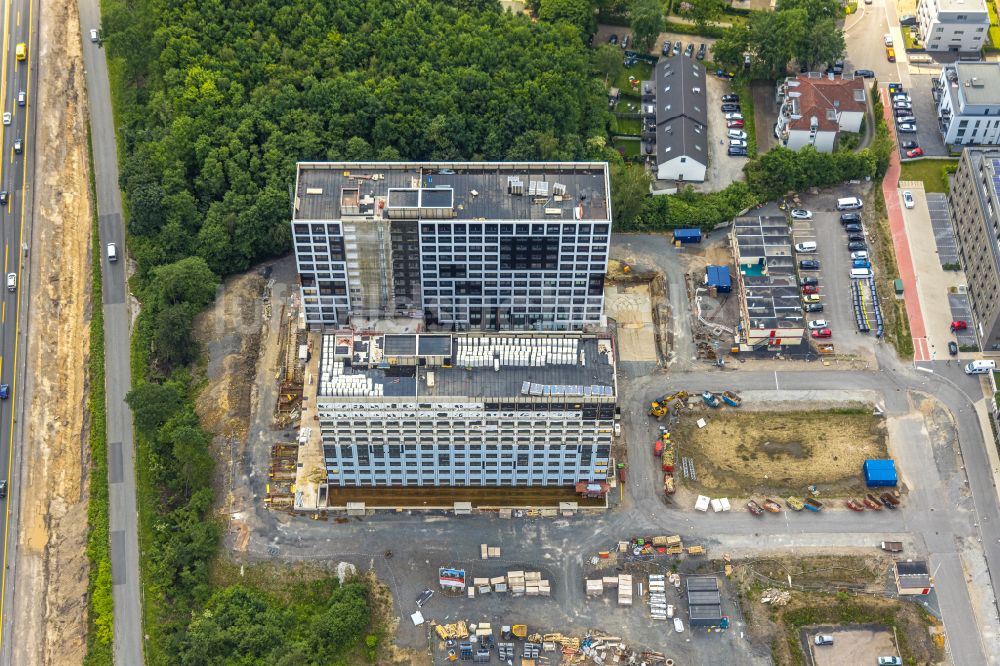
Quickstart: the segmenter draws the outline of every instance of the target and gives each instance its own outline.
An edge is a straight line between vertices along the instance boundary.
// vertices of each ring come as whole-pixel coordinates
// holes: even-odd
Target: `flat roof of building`
[[[734,219],[734,233],[741,262],[754,259],[765,258],[770,269],[771,260],[778,258],[792,259],[792,244],[788,222],[783,216],[745,216]],[[794,265],[790,262],[778,262],[782,267],[786,263],[794,270]]]
[[[685,580],[685,585],[688,592],[697,591],[719,591],[719,585],[718,580],[712,576],[688,576]]]
[[[733,231],[736,241],[736,249],[749,327],[755,329],[802,328],[804,321],[788,223],[784,217],[778,216],[746,217],[735,218]]]
[[[602,162],[368,162],[313,163],[297,163],[294,220],[339,220],[347,216],[375,219],[393,218],[439,220],[487,220],[610,221],[608,166]]]
[[[720,620],[723,618],[721,604],[715,604],[713,605],[695,605],[689,607],[689,616],[691,620]]]
[[[987,9],[984,0],[937,0],[937,11],[940,12],[948,11],[968,13],[973,13],[980,12],[987,15]],[[988,14],[986,17],[988,22]]]
[[[1000,62],[958,62],[945,67],[945,71],[952,69],[957,73],[957,80],[952,81],[949,76],[949,88],[959,93],[966,105],[1000,105]],[[963,110],[957,107],[954,113],[959,113]]]
[[[721,602],[721,596],[719,590],[708,590],[702,591],[688,590],[687,596],[689,605],[693,607],[697,606],[714,605],[719,605]]]
[[[615,372],[611,339],[601,337],[533,334],[499,335],[354,334],[349,332],[323,335],[321,343],[317,397],[349,401],[353,397],[360,401],[381,397],[422,398],[513,398],[547,402],[609,401],[615,397]]]

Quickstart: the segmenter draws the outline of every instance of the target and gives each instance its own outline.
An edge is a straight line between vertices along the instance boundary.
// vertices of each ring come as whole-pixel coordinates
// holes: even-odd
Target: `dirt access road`
[[[86,650],[88,564],[85,553],[87,526],[87,471],[90,461],[87,436],[85,367],[89,348],[91,204],[88,193],[87,133],[81,42],[76,4],[65,0],[40,0],[37,15],[40,37],[35,51],[40,89],[31,93],[37,120],[34,139],[37,144],[33,193],[33,219],[25,225],[31,229],[31,298],[27,333],[25,401],[28,410],[21,453],[21,476],[12,482],[20,491],[20,518],[14,574],[8,580],[14,589],[13,611],[12,664],[81,665]]]

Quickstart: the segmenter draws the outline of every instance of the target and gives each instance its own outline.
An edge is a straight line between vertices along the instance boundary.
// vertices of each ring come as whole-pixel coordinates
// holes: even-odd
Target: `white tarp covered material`
[[[706,427],[707,423],[704,418],[699,418],[696,422],[699,428],[703,428]]]
[[[410,615],[412,623],[416,626],[421,626],[424,622],[424,618],[419,610]]]
[[[699,495],[695,505],[695,509],[699,511],[706,512],[708,509],[710,502],[710,498],[706,496]]]
[[[728,498],[720,498],[720,502],[722,506],[722,510],[725,512],[731,510],[731,506],[729,501]]]
[[[718,499],[711,499],[711,505],[714,512],[719,512],[723,511],[721,501]]]

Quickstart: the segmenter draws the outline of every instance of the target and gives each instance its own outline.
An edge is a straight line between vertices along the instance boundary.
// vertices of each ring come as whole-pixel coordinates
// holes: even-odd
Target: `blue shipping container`
[[[728,267],[724,266],[718,266],[710,265],[706,267],[706,285],[710,287],[716,287],[718,292],[723,293],[730,293],[732,289],[732,283]]]
[[[866,460],[863,464],[863,470],[866,484],[870,487],[895,487],[899,481],[893,460]]]
[[[674,229],[673,234],[674,242],[678,241],[682,243],[697,243],[702,241],[702,233],[700,229],[694,228],[689,228],[687,229]]]

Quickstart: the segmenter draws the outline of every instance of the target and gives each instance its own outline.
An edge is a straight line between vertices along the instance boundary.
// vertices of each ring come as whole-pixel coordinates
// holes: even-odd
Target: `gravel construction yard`
[[[683,480],[687,488],[713,497],[726,496],[739,498],[762,494],[781,496],[804,493],[808,485],[817,484],[822,497],[855,494],[863,488],[861,469],[864,459],[886,457],[886,437],[883,422],[865,406],[855,408],[786,412],[740,412],[725,410],[714,412],[699,410],[683,416],[673,436],[678,445],[679,455],[694,459],[697,481]],[[707,426],[699,429],[695,421],[703,416]]]

